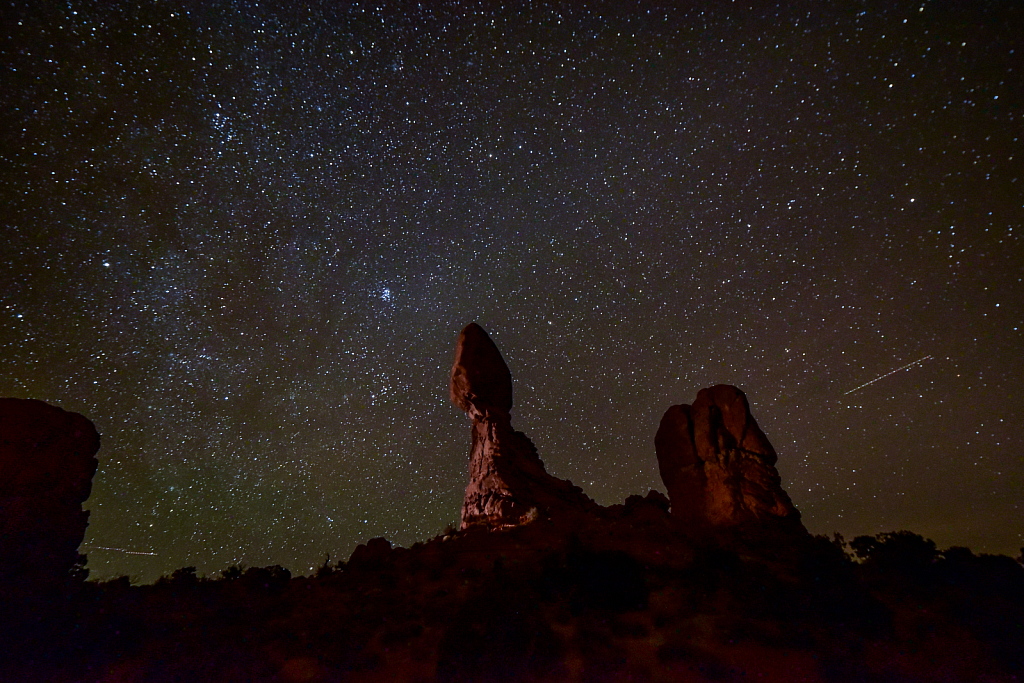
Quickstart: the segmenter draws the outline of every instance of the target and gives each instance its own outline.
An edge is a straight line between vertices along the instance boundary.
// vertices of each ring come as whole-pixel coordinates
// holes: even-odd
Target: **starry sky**
[[[533,439],[551,474],[572,480],[602,505],[660,488],[653,438],[663,411],[717,382],[739,385],[777,452],[783,482],[812,532],[854,535],[907,528],[947,545],[1017,555],[1024,542],[1024,321],[1022,7],[1012,2],[690,3],[493,3],[7,2],[0,9],[0,395],[40,399],[90,417],[103,436],[84,551],[94,579],[126,575],[144,583],[188,564],[211,576],[231,565],[282,565],[299,574],[348,556],[357,543],[379,535],[407,547],[457,521],[467,475],[470,423],[448,399],[448,375],[459,330],[475,320],[491,334],[513,371],[513,424]]]

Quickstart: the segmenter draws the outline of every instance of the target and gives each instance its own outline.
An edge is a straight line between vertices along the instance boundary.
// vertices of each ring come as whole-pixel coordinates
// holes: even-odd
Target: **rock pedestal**
[[[78,548],[84,537],[89,514],[81,505],[90,495],[92,479],[98,464],[95,456],[100,444],[98,433],[90,421],[81,415],[68,412],[38,400],[0,398],[0,580],[9,585],[41,585],[63,580],[78,560]]]
[[[511,426],[512,388],[510,372],[494,342],[479,325],[472,323],[460,333],[451,374],[450,394],[452,401],[467,413],[473,424],[469,466],[470,480],[465,493],[461,516],[461,529],[471,526],[498,528],[515,526],[565,510],[597,510],[597,505],[571,482],[556,478],[547,473],[534,445],[523,433],[515,431]]]
[[[745,395],[734,386],[718,385],[700,391],[693,405],[679,405],[670,407],[662,419],[655,441],[660,473],[668,491],[673,516],[689,523],[714,527],[736,527],[750,525],[772,525],[803,530],[799,513],[782,487],[775,465],[777,458],[775,451],[751,415]]]

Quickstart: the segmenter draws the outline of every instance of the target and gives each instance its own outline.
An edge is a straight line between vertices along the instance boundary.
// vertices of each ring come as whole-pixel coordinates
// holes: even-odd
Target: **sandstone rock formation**
[[[520,525],[555,512],[569,510],[596,510],[598,506],[571,482],[556,478],[547,473],[531,440],[511,427],[512,388],[510,372],[494,342],[478,324],[471,323],[460,333],[451,374],[450,396],[453,402],[468,414],[473,423],[470,457],[470,480],[466,490],[461,516],[461,528],[477,525],[496,528]]]
[[[718,385],[700,391],[693,405],[673,405],[663,416],[655,441],[660,473],[669,493],[672,515],[689,523],[714,527],[736,527],[754,524],[803,529],[798,512],[783,489],[775,465],[777,458],[775,451],[751,415],[746,397],[739,389],[728,385]]]
[[[62,580],[79,559],[78,550],[87,526],[89,512],[82,510],[82,504],[90,495],[92,479],[98,464],[95,455],[99,448],[99,435],[91,422],[81,415],[68,412],[41,401],[0,397],[0,579],[8,585],[39,586]]]

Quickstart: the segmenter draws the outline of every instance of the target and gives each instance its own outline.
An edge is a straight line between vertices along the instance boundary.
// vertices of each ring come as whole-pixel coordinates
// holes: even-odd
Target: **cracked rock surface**
[[[782,487],[780,477],[775,467],[777,455],[751,414],[746,397],[742,391],[731,385],[718,385],[700,390],[693,404],[671,406],[663,417],[655,441],[660,473],[668,490],[673,516],[697,524],[721,527],[766,524],[803,530],[799,513]]]

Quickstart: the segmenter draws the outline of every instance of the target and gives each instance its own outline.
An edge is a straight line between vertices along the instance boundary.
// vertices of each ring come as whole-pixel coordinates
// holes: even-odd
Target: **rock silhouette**
[[[89,514],[81,505],[90,495],[92,478],[97,468],[96,453],[100,446],[99,436],[93,424],[82,415],[68,412],[41,401],[0,397],[0,579],[4,584],[28,589],[61,582],[79,560],[78,548],[84,537]]]
[[[597,510],[598,506],[571,482],[556,478],[547,473],[534,445],[523,433],[515,431],[511,425],[512,389],[510,372],[499,351],[485,331],[475,323],[471,323],[460,333],[451,374],[450,393],[452,401],[468,414],[473,424],[470,457],[470,480],[466,490],[461,515],[461,529],[478,525],[490,528],[517,526],[557,511],[572,510]]]
[[[737,387],[718,385],[700,391],[693,405],[673,405],[663,416],[655,441],[660,472],[669,494],[673,516],[690,523],[715,527],[735,527],[753,524],[766,524],[803,530],[798,512],[781,486],[781,480],[775,467],[776,453],[750,413],[746,396]]]

